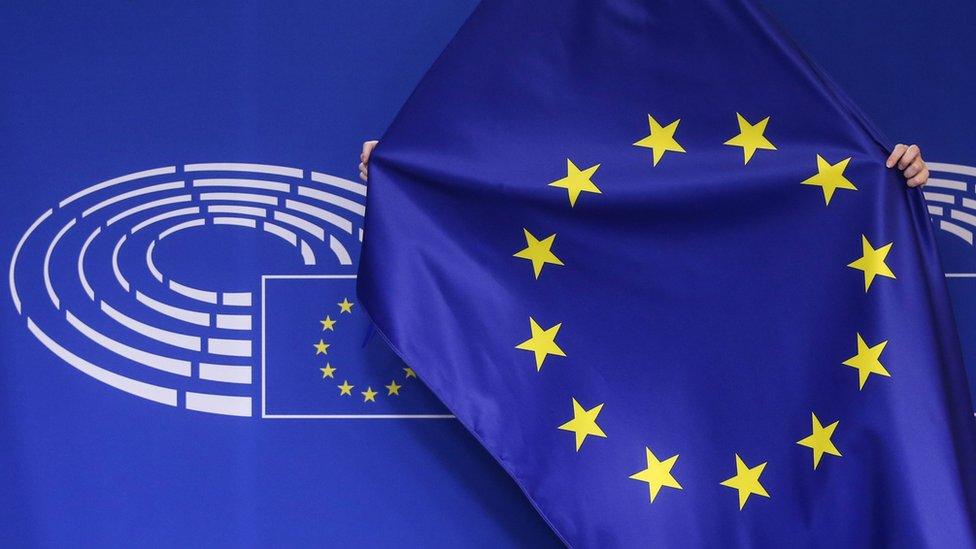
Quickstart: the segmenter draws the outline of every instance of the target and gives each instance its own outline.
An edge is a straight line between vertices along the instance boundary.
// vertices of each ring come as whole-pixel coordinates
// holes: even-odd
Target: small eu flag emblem
[[[373,329],[356,296],[356,277],[352,275],[277,276],[269,275],[262,279],[262,325],[263,343],[262,372],[264,390],[262,416],[274,418],[302,418],[451,417],[444,407],[417,377],[415,373],[394,354]]]

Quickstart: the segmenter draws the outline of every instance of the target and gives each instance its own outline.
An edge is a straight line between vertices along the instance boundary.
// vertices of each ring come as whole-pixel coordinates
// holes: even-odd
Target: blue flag
[[[921,196],[884,164],[888,145],[856,109],[750,1],[500,0],[483,2],[429,72],[385,135],[373,158],[358,296],[384,337],[510,474],[561,538],[571,546],[887,545],[960,547],[974,545],[974,438],[970,399],[942,274]]]

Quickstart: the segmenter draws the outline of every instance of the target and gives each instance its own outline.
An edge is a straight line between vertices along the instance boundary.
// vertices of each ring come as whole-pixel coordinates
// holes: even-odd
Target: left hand
[[[928,181],[929,175],[929,171],[921,155],[920,148],[914,144],[907,146],[903,144],[897,144],[886,161],[886,167],[891,168],[897,165],[898,169],[902,171],[909,187],[918,187],[924,185]]]

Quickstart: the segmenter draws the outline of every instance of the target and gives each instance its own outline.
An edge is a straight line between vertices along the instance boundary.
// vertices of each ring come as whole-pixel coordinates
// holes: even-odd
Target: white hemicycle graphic
[[[931,162],[927,164],[932,174],[925,188],[924,196],[928,204],[928,211],[937,227],[973,245],[976,228],[976,167],[962,165]]]
[[[208,163],[162,167],[117,177],[79,190],[39,216],[19,239],[9,266],[9,287],[14,305],[32,334],[55,355],[82,372],[116,389],[165,405],[210,413],[238,416],[253,416],[256,329],[260,329],[260,296],[241,288],[194,287],[169,275],[153,260],[158,245],[179,231],[204,231],[220,225],[254,231],[287,242],[304,266],[351,266],[353,262],[349,250],[359,248],[367,186],[318,172],[264,164]],[[121,257],[129,257],[129,270],[137,257],[140,272],[128,272]]]

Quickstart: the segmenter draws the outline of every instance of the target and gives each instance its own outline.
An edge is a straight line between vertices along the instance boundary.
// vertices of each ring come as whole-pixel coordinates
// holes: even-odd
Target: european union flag
[[[356,275],[266,275],[262,277],[262,316],[263,350],[261,376],[264,383],[261,416],[268,418],[333,419],[446,418],[451,417],[418,378],[415,371],[402,362],[376,334],[368,318],[361,310],[355,293]]]
[[[921,196],[884,164],[887,144],[856,109],[750,1],[550,0],[492,0],[481,5],[430,71],[383,138],[372,163],[359,298],[394,348],[510,473],[563,540],[572,546],[973,546],[975,437],[970,402],[942,274]]]

